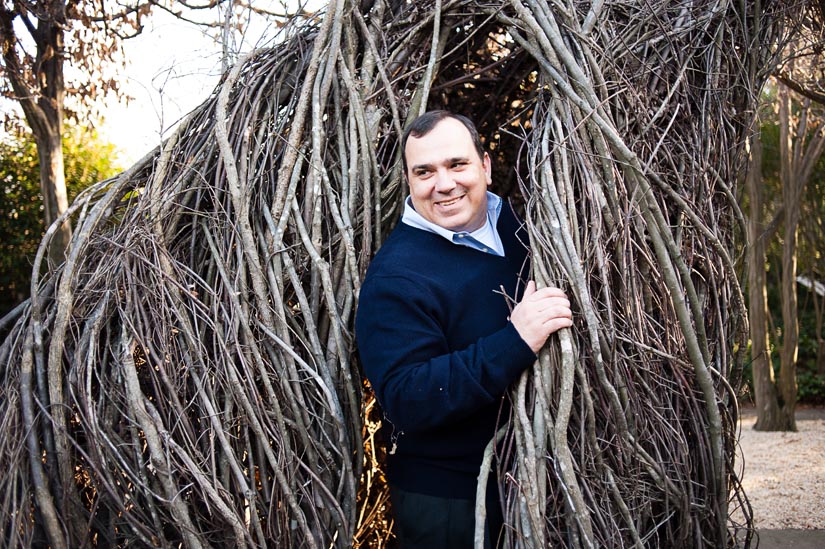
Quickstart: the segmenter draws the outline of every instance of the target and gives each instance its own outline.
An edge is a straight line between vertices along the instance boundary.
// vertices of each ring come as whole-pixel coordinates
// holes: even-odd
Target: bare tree
[[[65,49],[65,35],[70,19],[67,15],[66,1],[51,1],[42,2],[4,1],[0,11],[0,43],[3,58],[2,75],[13,91],[13,96],[20,104],[36,141],[40,165],[41,190],[44,201],[45,222],[47,227],[64,214],[68,206],[62,147],[62,132],[64,119],[65,85],[64,77]],[[62,263],[65,249],[71,239],[71,226],[67,219],[57,226],[51,251],[53,261],[58,264]],[[33,43],[35,51],[32,56],[17,33],[20,28],[25,29]]]
[[[797,430],[794,418],[797,392],[796,377],[796,362],[798,346],[797,289],[797,242],[803,193],[815,165],[825,149],[825,124],[812,128],[811,99],[803,98],[797,109],[793,108],[790,89],[782,85],[778,91],[780,135],[780,175],[784,213],[781,282],[782,318],[783,322],[780,372],[778,380],[779,411],[781,415],[780,422],[774,429]],[[759,425],[764,430],[768,430],[769,424]]]
[[[779,175],[781,191],[781,205],[770,223],[762,225],[763,207],[761,177],[761,168],[752,157],[746,187],[750,203],[748,264],[753,372],[757,418],[755,430],[795,430],[795,410],[797,394],[796,363],[798,340],[797,295],[797,242],[805,187],[825,147],[825,134],[815,102],[821,99],[825,76],[820,61],[825,41],[822,25],[824,3],[811,3],[801,7],[793,27],[793,39],[787,43],[774,73],[777,82],[775,107],[779,130]],[[766,335],[766,322],[769,318],[765,294],[766,245],[780,226],[782,230],[780,281],[782,322],[779,376],[775,378]]]

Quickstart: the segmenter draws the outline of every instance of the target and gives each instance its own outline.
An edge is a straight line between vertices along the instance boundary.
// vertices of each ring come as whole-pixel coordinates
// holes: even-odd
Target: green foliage
[[[799,301],[799,326],[800,330],[797,363],[797,373],[798,401],[808,404],[825,404],[825,377],[817,372],[817,364],[819,345],[816,334],[816,320],[813,302],[814,295],[812,291],[799,287],[798,291]]]
[[[39,165],[36,147],[30,135],[0,138],[0,245],[0,317],[28,296],[33,261],[44,232],[43,209],[39,180]],[[83,188],[117,173],[119,169],[115,164],[115,145],[102,142],[95,133],[72,126],[64,133],[63,144],[66,180],[70,203]]]
[[[815,405],[825,404],[825,377],[817,372],[817,362],[818,342],[816,338],[816,328],[814,308],[812,304],[810,291],[802,287],[798,287],[799,311],[799,338],[797,360],[797,402]],[[778,377],[780,366],[780,354],[782,342],[782,323],[780,315],[775,315],[774,319],[777,323],[775,333],[771,334],[770,351],[775,380]],[[753,403],[754,393],[751,362],[749,358],[743,370],[742,386],[739,395],[740,401]],[[768,286],[769,302],[779,305],[778,289]],[[773,310],[779,310],[772,306]]]
[[[806,369],[800,369],[797,373],[798,395],[798,402],[815,405],[821,405],[825,404],[825,376],[819,375],[814,371]]]

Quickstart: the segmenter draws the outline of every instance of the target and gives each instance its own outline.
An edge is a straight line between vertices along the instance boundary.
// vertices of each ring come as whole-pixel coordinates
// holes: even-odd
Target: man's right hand
[[[530,281],[526,287],[524,297],[515,307],[510,316],[510,320],[521,337],[535,353],[539,352],[549,336],[560,329],[572,326],[572,313],[569,300],[560,288],[548,287],[537,290],[534,281]]]

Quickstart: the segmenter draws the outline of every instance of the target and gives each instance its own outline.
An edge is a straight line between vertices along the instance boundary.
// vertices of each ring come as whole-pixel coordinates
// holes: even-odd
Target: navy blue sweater
[[[437,496],[473,499],[484,448],[494,434],[502,395],[510,384],[535,361],[535,355],[508,320],[510,308],[501,288],[511,300],[516,299],[520,271],[527,272],[527,237],[508,204],[503,205],[497,228],[505,251],[505,258],[451,243],[443,237],[399,223],[371,263],[361,289],[356,321],[356,335],[363,368],[383,409],[385,435],[394,451],[388,458],[388,479],[403,490]]]

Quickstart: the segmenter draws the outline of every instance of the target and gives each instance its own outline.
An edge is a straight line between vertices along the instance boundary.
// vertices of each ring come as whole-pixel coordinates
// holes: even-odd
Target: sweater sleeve
[[[397,428],[410,432],[429,429],[466,417],[501,396],[516,377],[536,360],[536,356],[520,336],[512,324],[502,319],[502,328],[479,339],[465,348],[451,351],[440,318],[438,300],[427,288],[413,280],[399,277],[374,277],[362,286],[356,320],[356,334],[362,365],[388,418]]]

